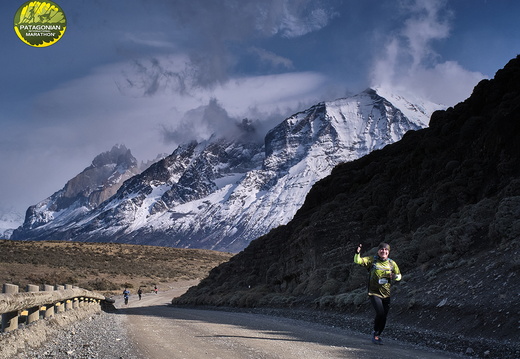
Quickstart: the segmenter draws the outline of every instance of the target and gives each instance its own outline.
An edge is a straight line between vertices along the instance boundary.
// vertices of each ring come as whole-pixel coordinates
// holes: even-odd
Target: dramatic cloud
[[[418,95],[428,98],[433,101],[447,105],[453,105],[469,96],[474,86],[485,77],[482,73],[468,71],[454,61],[448,61],[442,62],[441,56],[435,51],[433,46],[434,42],[447,38],[450,33],[450,22],[453,13],[446,9],[446,0],[411,0],[403,2],[402,10],[406,19],[402,28],[387,38],[384,53],[375,62],[372,77],[372,85],[394,88],[403,91],[413,92]]]
[[[250,47],[249,52],[255,55],[259,58],[261,62],[265,63],[275,68],[282,68],[286,70],[290,70],[294,69],[293,63],[289,58],[285,58],[267,50],[255,47]]]
[[[198,93],[198,97],[201,101],[200,106],[186,111],[182,118],[172,122],[162,124],[163,137],[168,144],[177,145],[188,140],[206,140],[212,135],[230,137],[235,137],[243,133],[236,127],[246,119],[251,120],[255,128],[255,140],[261,141],[267,131],[293,113],[318,102],[316,95],[326,84],[326,78],[317,74],[309,73],[292,73],[288,74],[230,79],[226,84],[220,85],[209,91]],[[181,99],[177,105],[177,109],[182,108]]]
[[[483,73],[490,76],[516,54],[515,42],[520,36],[517,16],[520,3],[514,2],[415,0],[384,1],[378,0],[189,0],[110,0],[75,0],[63,7],[69,24],[64,38],[53,46],[37,49],[23,44],[10,27],[0,31],[0,40],[5,50],[0,59],[2,93],[0,108],[0,161],[4,171],[0,179],[0,206],[16,205],[22,211],[60,189],[67,181],[89,165],[95,156],[117,144],[125,144],[139,160],[148,160],[160,153],[171,153],[180,142],[206,138],[212,134],[231,134],[244,124],[254,124],[259,139],[271,128],[289,116],[321,101],[330,100],[363,90],[371,84],[402,88],[450,106],[466,98]],[[10,23],[20,3],[2,0],[0,11],[6,23]]]
[[[310,0],[232,0],[223,2],[210,0],[202,1],[187,1],[179,0],[170,2],[171,10],[170,14],[184,36],[183,46],[189,57],[189,64],[191,75],[195,84],[204,87],[227,81],[233,66],[237,60],[236,47],[249,40],[268,38],[275,36],[286,38],[293,38],[302,36],[325,27],[337,14],[332,8],[325,8],[321,6],[321,2]],[[273,60],[277,56],[271,53],[270,56]]]
[[[163,125],[163,135],[165,142],[177,144],[185,142],[187,138],[194,140],[201,141],[205,140],[213,136],[220,138],[237,139],[247,134],[241,125],[245,121],[237,118],[230,117],[226,110],[220,105],[216,99],[212,98],[207,105],[186,112],[181,121],[176,124],[176,127]],[[255,138],[257,142],[261,138]]]

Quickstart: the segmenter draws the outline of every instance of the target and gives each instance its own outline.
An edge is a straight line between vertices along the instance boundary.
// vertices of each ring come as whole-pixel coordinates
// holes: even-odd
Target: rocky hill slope
[[[203,248],[234,252],[242,250],[255,238],[266,233],[272,228],[287,223],[301,206],[312,185],[330,173],[337,164],[355,159],[398,140],[408,131],[423,128],[436,105],[415,99],[411,102],[400,96],[390,93],[385,94],[392,102],[381,96],[372,88],[357,95],[319,104],[286,119],[268,132],[263,143],[258,143],[251,121],[246,120],[236,126],[237,136],[226,138],[212,138],[201,143],[193,142],[180,146],[170,155],[124,183],[109,197],[103,196],[101,201],[92,201],[94,185],[84,183],[85,175],[70,181],[62,191],[36,206],[31,207],[23,226],[13,233],[12,239],[35,240],[45,239],[146,244],[187,248]],[[80,191],[82,184],[89,185]]]
[[[48,198],[28,208],[23,226],[14,232],[23,233],[38,232],[40,228],[44,228],[50,224],[54,227],[66,226],[70,223],[74,223],[79,218],[115,194],[125,181],[140,172],[136,160],[128,149],[123,145],[116,145],[109,151],[100,154],[94,158],[91,165],[86,168],[79,174],[67,182],[65,186]]]
[[[242,252],[210,272],[210,276],[174,303],[255,307],[275,306],[316,308],[351,313],[372,313],[366,298],[366,270],[352,263],[356,244],[364,243],[365,255],[374,254],[378,242],[385,241],[392,245],[390,257],[398,263],[405,278],[395,285],[390,321],[403,323],[421,329],[430,329],[450,335],[517,341],[519,329],[518,292],[520,285],[520,165],[520,56],[511,61],[490,80],[481,81],[467,100],[445,111],[438,111],[432,115],[429,128],[407,133],[402,140],[350,163],[337,166],[331,175],[316,183],[292,221],[255,240]]]

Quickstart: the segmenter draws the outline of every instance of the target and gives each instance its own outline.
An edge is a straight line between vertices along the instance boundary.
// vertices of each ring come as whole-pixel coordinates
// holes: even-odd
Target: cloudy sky
[[[286,117],[320,101],[340,98],[379,85],[405,90],[446,105],[453,105],[469,96],[475,84],[483,78],[490,78],[520,51],[520,1],[513,0],[225,0],[54,0],[64,10],[67,20],[67,32],[56,44],[43,48],[31,47],[20,41],[13,30],[14,14],[25,1],[9,0],[0,3],[0,87],[0,210],[14,209],[22,213],[30,206],[49,196],[89,165],[95,156],[117,144],[125,144],[139,161],[154,159],[158,153],[171,153],[179,143],[193,139],[204,139],[212,133],[231,131],[242,118],[254,119],[260,134]]]

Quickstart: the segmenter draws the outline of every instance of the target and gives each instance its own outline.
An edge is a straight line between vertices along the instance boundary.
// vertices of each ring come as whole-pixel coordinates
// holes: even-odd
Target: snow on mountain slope
[[[124,145],[116,145],[111,150],[96,156],[91,165],[69,181],[62,189],[51,196],[28,209],[23,227],[26,231],[49,225],[53,227],[68,226],[83,216],[116,193],[125,180],[139,173],[136,160]]]
[[[407,101],[404,97],[389,93],[383,98],[375,90],[369,89],[352,97],[321,103],[288,118],[267,133],[263,146],[247,141],[246,137],[232,139],[214,138],[202,143],[194,142],[178,147],[173,154],[158,162],[142,173],[127,180],[114,196],[95,208],[77,216],[71,221],[57,225],[50,221],[43,227],[15,232],[16,239],[69,239],[81,241],[103,241],[214,249],[235,252],[245,248],[250,241],[266,233],[272,228],[287,223],[301,206],[310,188],[319,180],[329,174],[338,163],[353,160],[399,140],[408,130],[417,130],[426,126],[432,111],[441,107],[423,101],[417,104]],[[57,212],[48,211],[50,217],[58,216]]]
[[[23,222],[23,216],[15,211],[14,209],[0,209],[0,239],[9,239],[14,229],[21,225]]]
[[[396,107],[408,118],[416,118],[417,120],[422,121],[422,127],[427,127],[428,125],[431,114],[436,111],[445,109],[447,106],[430,102],[410,93],[397,90],[392,90],[388,88],[381,87],[377,87],[373,89],[380,96],[386,99]],[[417,116],[418,113],[421,113],[425,116]]]

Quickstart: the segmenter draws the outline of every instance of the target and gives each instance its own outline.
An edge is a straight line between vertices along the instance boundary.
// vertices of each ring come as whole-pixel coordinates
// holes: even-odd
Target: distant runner
[[[130,293],[126,287],[125,290],[123,292],[124,301],[125,305],[128,305],[128,302]]]
[[[402,277],[399,268],[395,262],[389,258],[390,245],[386,243],[381,243],[378,248],[377,255],[368,257],[361,257],[360,255],[362,244],[357,247],[354,257],[354,262],[365,267],[369,270],[368,289],[368,294],[371,302],[375,310],[376,314],[374,322],[374,330],[372,340],[373,343],[383,345],[381,335],[385,327],[388,313],[390,308],[390,294],[391,280],[400,281]]]

